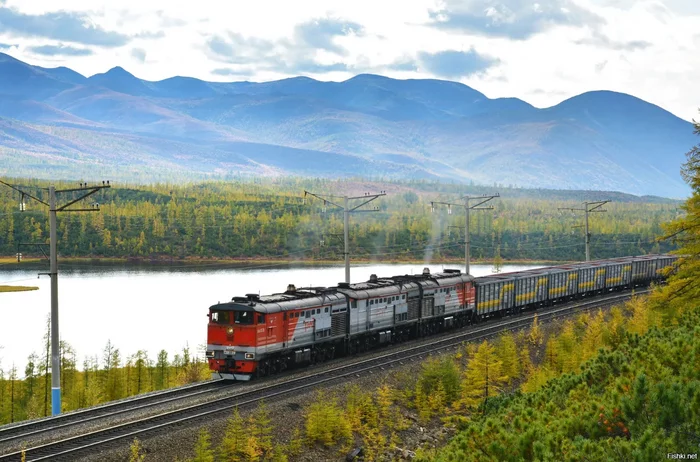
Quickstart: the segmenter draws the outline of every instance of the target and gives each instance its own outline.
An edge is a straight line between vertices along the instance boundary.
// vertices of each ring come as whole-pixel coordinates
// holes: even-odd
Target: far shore
[[[38,287],[22,286],[16,286],[0,285],[0,293],[13,292],[20,292],[37,290],[39,289]]]
[[[59,263],[82,263],[86,262],[99,264],[112,263],[167,265],[172,264],[185,265],[189,264],[200,265],[204,263],[214,265],[219,264],[223,265],[238,264],[259,264],[263,265],[276,264],[284,265],[288,264],[303,265],[343,265],[343,260],[313,259],[286,259],[258,257],[238,258],[202,258],[192,257],[178,258],[156,257],[132,257],[126,258],[104,257],[59,257]],[[351,259],[351,264],[390,264],[445,265],[464,266],[464,259],[444,259],[428,262],[416,259],[372,259],[359,257]],[[574,261],[528,260],[501,260],[500,265],[557,265],[571,263]],[[29,263],[48,263],[45,259],[33,258],[26,258],[18,263],[16,257],[0,256],[0,265],[14,268]],[[471,259],[469,264],[478,265],[494,265],[494,261],[490,259]]]

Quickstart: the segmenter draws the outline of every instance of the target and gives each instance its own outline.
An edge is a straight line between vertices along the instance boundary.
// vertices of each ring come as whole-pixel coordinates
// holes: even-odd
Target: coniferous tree
[[[222,460],[229,461],[242,461],[246,459],[246,448],[249,434],[248,436],[245,426],[245,421],[236,406],[233,416],[228,421],[225,433],[220,446],[220,456]]]
[[[498,394],[507,379],[503,374],[502,369],[502,363],[498,358],[495,352],[495,347],[484,340],[479,346],[476,352],[469,361],[465,374],[462,390],[462,397],[459,404],[468,409],[474,409],[487,402],[489,398]]]
[[[521,363],[518,357],[517,347],[514,336],[511,331],[501,335],[499,338],[496,349],[497,355],[502,364],[502,373],[506,380],[510,383],[519,378],[521,373]]]
[[[200,430],[195,449],[195,456],[192,462],[214,462],[214,452],[211,446],[211,438],[209,432],[204,428]]]
[[[681,207],[684,214],[664,227],[666,231],[665,239],[674,241],[680,247],[676,252],[679,256],[678,265],[669,279],[666,287],[656,294],[653,298],[655,305],[663,305],[670,318],[674,318],[675,312],[684,308],[700,298],[700,286],[697,282],[700,278],[700,142],[686,154],[687,160],[683,167],[681,172],[684,179],[691,187],[691,195]],[[700,136],[700,121],[694,121],[694,133]]]

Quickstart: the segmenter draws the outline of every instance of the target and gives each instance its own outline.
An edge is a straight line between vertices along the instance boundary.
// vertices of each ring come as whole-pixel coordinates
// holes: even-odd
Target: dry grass
[[[20,292],[27,291],[38,290],[38,287],[22,286],[14,286],[0,285],[0,293],[7,292]]]

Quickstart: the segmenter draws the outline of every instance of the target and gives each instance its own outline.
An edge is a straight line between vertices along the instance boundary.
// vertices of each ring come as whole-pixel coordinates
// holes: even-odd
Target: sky
[[[66,66],[88,77],[119,65],[143,80],[159,80],[178,75],[213,81],[266,81],[300,75],[327,81],[341,81],[364,72],[396,78],[435,78],[462,82],[490,97],[518,97],[538,107],[548,107],[588,90],[610,90],[628,93],[658,105],[687,120],[700,119],[700,0],[317,0],[237,1],[119,0],[0,0],[0,51],[26,62],[46,67]]]

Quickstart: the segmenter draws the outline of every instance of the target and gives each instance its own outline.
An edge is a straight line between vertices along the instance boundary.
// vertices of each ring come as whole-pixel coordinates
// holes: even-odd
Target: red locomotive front
[[[253,307],[244,302],[219,304],[210,307],[208,328],[207,349],[206,353],[213,378],[223,378],[231,380],[249,380],[254,373],[257,365],[256,356],[258,318],[264,323],[264,315],[256,313]]]

